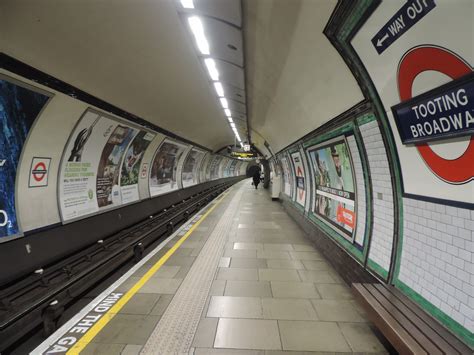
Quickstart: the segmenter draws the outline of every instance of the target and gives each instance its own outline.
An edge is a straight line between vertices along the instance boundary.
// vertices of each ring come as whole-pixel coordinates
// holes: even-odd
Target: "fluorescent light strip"
[[[195,9],[194,8],[193,0],[181,0],[181,5],[182,3],[183,8],[191,9]]]
[[[209,55],[210,53],[209,44],[205,36],[203,26],[201,21],[199,17],[194,16],[188,18],[188,22],[192,32],[195,38],[198,48],[203,55]]]
[[[214,59],[210,58],[206,58],[204,61],[207,68],[209,74],[212,80],[215,81],[219,80],[219,73],[216,67],[216,63],[215,63]]]
[[[188,22],[195,39],[198,48],[203,55],[210,55],[209,44],[205,35],[201,19],[195,16],[193,16],[188,18]],[[241,139],[231,116],[231,112],[229,109],[228,102],[224,95],[224,90],[220,82],[215,82],[214,87],[218,96],[220,97],[220,101],[225,113],[237,139],[240,143],[242,145]],[[217,69],[215,60],[211,58],[206,58],[204,61],[210,77],[214,81],[219,81],[219,73]],[[194,9],[194,5],[193,0],[181,0],[182,8]]]
[[[220,100],[221,104],[224,109],[228,109],[229,107],[228,108],[228,103],[227,99],[223,98],[220,98]]]
[[[221,83],[219,82],[215,82],[214,85],[216,92],[219,97],[224,97],[224,90]]]

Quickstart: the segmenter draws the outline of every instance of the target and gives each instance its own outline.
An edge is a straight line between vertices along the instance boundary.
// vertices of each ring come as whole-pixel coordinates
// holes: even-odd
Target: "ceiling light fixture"
[[[233,119],[230,117],[228,117],[228,119],[229,123],[233,123]]]
[[[228,109],[224,109],[224,111],[227,117],[231,117],[231,111]]]
[[[214,85],[216,91],[218,96],[220,97],[224,97],[224,90],[221,83],[219,82],[215,82]]]
[[[230,125],[232,128],[236,128],[235,123],[231,122],[233,123],[230,123]]]
[[[181,5],[182,3],[183,8],[191,9],[195,9],[194,8],[193,0],[181,0]]]
[[[215,63],[214,59],[210,58],[206,58],[205,60],[205,64],[212,80],[215,81],[219,80],[219,73],[216,67],[216,63]]]
[[[229,108],[228,106],[228,102],[226,98],[220,98],[220,100],[221,104],[224,109],[228,109]]]
[[[191,29],[195,38],[198,48],[203,55],[210,55],[209,44],[205,36],[203,26],[201,21],[199,17],[194,16],[188,18],[188,22]]]

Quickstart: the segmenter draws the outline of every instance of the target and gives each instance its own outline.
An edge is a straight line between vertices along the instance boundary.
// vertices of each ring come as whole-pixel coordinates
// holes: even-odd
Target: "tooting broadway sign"
[[[474,133],[474,72],[448,83],[421,95],[392,107],[393,115],[403,144],[424,142],[461,136],[466,136]]]

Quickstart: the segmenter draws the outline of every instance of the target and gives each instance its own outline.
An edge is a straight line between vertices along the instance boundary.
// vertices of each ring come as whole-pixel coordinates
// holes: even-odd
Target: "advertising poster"
[[[208,181],[209,181],[210,175],[209,165],[212,158],[212,157],[211,153],[206,153],[202,161],[201,166],[199,172],[199,181],[202,183]]]
[[[178,163],[187,147],[186,146],[170,140],[165,140],[158,149],[156,153],[151,167],[149,184],[150,188],[150,194],[152,197],[166,193],[178,189],[177,176]]]
[[[232,160],[227,158],[224,158],[223,162],[221,166],[222,166],[222,168],[220,176],[225,178],[230,176],[230,165],[232,162]]]
[[[121,198],[120,183],[119,179],[120,175],[120,164],[126,149],[133,138],[137,131],[129,127],[121,125],[117,125],[108,139],[102,151],[97,172],[96,191],[98,206],[100,208],[112,205],[119,205],[122,203]]]
[[[242,161],[238,160],[237,159],[236,164],[234,170],[234,176],[239,176],[240,174],[241,167],[243,163]]]
[[[125,153],[129,144],[139,131],[114,119],[92,110],[87,110],[78,123],[69,140],[64,152],[60,167],[59,194],[60,208],[63,222],[88,215],[110,208],[120,206],[122,202],[120,183],[120,170]]]
[[[14,237],[21,233],[16,215],[15,196],[15,188],[16,174],[22,150],[30,130],[35,120],[48,101],[49,97],[0,78],[0,192],[0,242]]]
[[[473,1],[459,1],[454,5],[449,1],[410,1],[394,0],[382,2],[354,37],[351,43],[374,83],[387,115],[395,141],[403,179],[403,196],[468,208],[474,207],[474,78],[472,69],[474,64],[474,41],[472,41]]]
[[[273,158],[269,160],[270,164],[270,169],[273,175],[274,176],[278,176],[279,174],[276,168],[275,162]]]
[[[355,208],[355,188],[352,164],[348,147],[344,139],[339,138],[321,145],[309,148],[308,151],[313,169],[315,178],[316,193],[313,200],[312,212],[330,226],[334,229],[342,233],[344,237],[352,241],[356,221]]]
[[[297,203],[304,207],[305,201],[305,173],[301,155],[300,152],[293,152],[291,156],[293,162],[296,180],[296,199],[295,199]]]
[[[182,175],[182,179],[183,187],[193,186],[199,182],[199,169],[203,158],[205,154],[204,152],[193,148],[187,156],[183,166]]]
[[[236,160],[232,159],[230,165],[229,164],[229,169],[228,176],[230,177],[235,176],[235,172],[236,166],[238,162],[238,160]]]
[[[122,165],[120,177],[120,185],[122,201],[123,204],[130,203],[139,200],[138,179],[139,181],[141,163],[146,150],[151,142],[155,138],[155,134],[141,130],[135,137],[129,146],[125,155]],[[146,176],[146,167],[144,167],[145,171],[145,178]]]
[[[284,192],[287,196],[292,197],[291,194],[292,189],[291,188],[291,174],[287,158],[283,156],[280,160],[282,165],[283,171],[284,188]]]
[[[220,165],[224,157],[216,155],[211,162],[210,167],[210,180],[215,180],[219,178],[219,171]]]

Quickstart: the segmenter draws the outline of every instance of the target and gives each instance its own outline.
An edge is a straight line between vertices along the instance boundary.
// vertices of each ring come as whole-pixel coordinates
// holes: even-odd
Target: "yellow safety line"
[[[144,285],[161,267],[173,254],[200,224],[217,206],[224,198],[228,193],[226,192],[187,232],[184,236],[180,238],[172,248],[155,263],[135,285],[112,307],[84,334],[84,336],[65,354],[70,355],[75,355],[80,353],[95,337],[108,323],[128,302]]]

